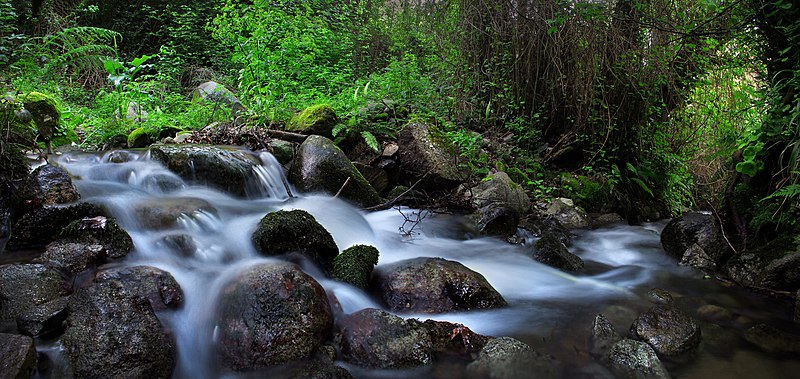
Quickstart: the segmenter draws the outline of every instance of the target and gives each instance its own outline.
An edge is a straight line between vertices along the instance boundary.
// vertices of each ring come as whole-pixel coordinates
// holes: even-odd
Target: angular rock
[[[28,312],[33,308],[65,296],[69,294],[69,286],[62,274],[54,268],[39,264],[13,264],[0,266],[0,316],[0,321],[15,320]]]
[[[352,163],[357,169],[377,192],[380,194],[386,193],[390,185],[390,179],[388,173],[384,169],[357,162]]]
[[[631,325],[630,334],[636,338],[650,344],[658,354],[669,357],[675,357],[693,350],[699,345],[701,338],[700,327],[694,319],[673,307],[659,305],[639,315]]]
[[[338,147],[330,139],[317,135],[311,135],[299,147],[290,174],[290,179],[298,190],[305,192],[326,192],[330,194],[336,194],[362,207],[374,206],[380,203],[381,199],[375,190]]]
[[[571,253],[564,244],[554,235],[550,233],[546,233],[538,240],[534,244],[534,248],[532,256],[534,260],[558,269],[571,272],[583,270],[585,264],[583,260],[576,255]]]
[[[41,263],[56,267],[67,273],[74,275],[82,272],[97,265],[106,255],[106,250],[102,245],[96,244],[89,245],[82,243],[78,243],[59,240],[48,245],[45,252],[41,255],[33,260],[34,263]]]
[[[373,272],[371,286],[387,304],[392,311],[399,312],[439,313],[452,311],[496,308],[505,306],[506,302],[502,297],[486,280],[481,274],[471,270],[459,263],[438,258],[426,258],[422,257],[396,262],[388,265],[378,266]]]
[[[747,341],[767,352],[771,353],[800,354],[800,336],[782,331],[771,326],[762,323],[754,326],[747,330],[744,336]]]
[[[296,254],[304,256],[310,259],[322,268],[325,272],[330,273],[333,267],[333,262],[339,251],[330,233],[307,212],[302,210],[281,211],[270,212],[261,219],[252,237],[253,242],[257,250],[262,254],[270,256],[289,254]]]
[[[495,378],[499,379],[526,378],[534,377],[539,378],[562,378],[563,365],[553,357],[536,351],[528,345],[518,340],[508,337],[500,337],[489,340],[479,354],[477,359],[467,366],[467,378]]]
[[[176,361],[176,351],[175,342],[164,330],[147,299],[116,286],[109,282],[101,282],[82,289],[71,296],[69,303],[70,314],[68,318],[69,327],[61,339],[67,357],[75,377],[154,378],[170,378]]]
[[[346,249],[340,254],[335,257],[333,263],[332,278],[345,282],[362,289],[366,289],[369,283],[369,280],[374,267],[378,263],[379,251],[375,248],[371,246],[361,245],[357,245]]]
[[[151,266],[135,266],[131,267],[119,267],[101,270],[95,274],[94,283],[100,283],[125,290],[130,293],[147,299],[155,311],[179,307],[183,304],[184,296],[181,287],[170,273]]]
[[[619,378],[650,378],[669,379],[670,375],[651,346],[644,342],[625,339],[614,344],[609,350],[604,360],[609,367],[615,374]]]
[[[281,140],[275,139],[271,139],[268,143],[270,154],[271,152],[278,162],[285,166],[289,164],[294,158],[294,155],[297,144],[292,142]]]
[[[257,179],[253,168],[262,163],[255,157],[239,150],[229,149],[213,146],[187,145],[161,145],[157,147],[151,147],[149,151],[151,159],[161,162],[170,170],[188,182],[208,185],[216,189],[241,197],[247,195],[248,182]]]
[[[18,210],[17,210],[20,215],[36,208],[47,205],[65,204],[77,201],[80,197],[76,189],[68,172],[60,167],[47,164],[38,167],[30,174],[22,186],[15,194]]]
[[[784,291],[789,291],[794,292],[800,289],[800,252],[792,252],[781,258],[771,261],[764,267],[760,276],[761,287]]]
[[[222,289],[216,313],[217,325],[217,350],[221,362],[229,368],[238,371],[247,371],[310,357],[330,335],[333,322],[331,310],[324,290],[315,280],[290,263],[269,263],[251,267],[239,275]]]
[[[17,329],[23,334],[35,337],[56,335],[61,333],[65,330],[66,326],[65,322],[68,315],[67,310],[69,297],[62,297],[51,301],[25,309],[18,313],[16,319]]]
[[[433,362],[433,346],[430,335],[420,322],[414,319],[406,320],[379,309],[363,309],[348,316],[341,321],[339,329],[341,337],[341,351],[346,361],[360,366],[372,368],[409,368],[428,365]]]
[[[672,220],[666,225],[661,234],[661,243],[668,255],[689,265],[698,264],[699,268],[720,266],[730,256],[732,252],[724,240],[716,219],[713,215],[696,212],[691,212]],[[691,247],[693,249],[687,257],[686,253]]]
[[[593,322],[589,350],[592,355],[601,357],[606,355],[612,346],[624,338],[618,333],[617,333],[610,321],[603,314],[598,314]]]
[[[0,378],[5,379],[21,379],[34,377],[37,367],[37,353],[34,344],[34,340],[29,337],[19,335],[0,333]]]
[[[558,220],[563,227],[570,229],[577,229],[589,227],[588,216],[583,209],[575,205],[571,199],[563,198],[556,198],[549,204],[545,211],[545,215],[550,216]]]
[[[467,178],[468,174],[457,165],[458,154],[456,149],[438,128],[429,124],[414,122],[407,123],[398,135],[399,157],[401,167],[409,183],[418,183],[415,188],[425,191],[445,191],[455,188]]]
[[[26,214],[13,225],[7,247],[10,250],[43,247],[52,242],[58,237],[63,227],[76,220],[86,217],[93,217],[107,214],[102,208],[90,203],[79,203],[66,206],[46,206],[34,210]]]

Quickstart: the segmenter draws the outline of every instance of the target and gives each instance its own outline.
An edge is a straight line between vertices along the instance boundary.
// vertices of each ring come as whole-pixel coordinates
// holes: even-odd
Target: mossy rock
[[[344,250],[344,251],[334,258],[332,278],[348,283],[363,289],[367,288],[372,271],[378,260],[379,256],[379,252],[375,247],[364,245],[356,245]]]
[[[128,135],[127,140],[127,144],[129,148],[140,148],[148,146],[152,142],[146,130],[143,126],[134,130]]]
[[[310,135],[314,134],[328,137],[332,137],[332,130],[335,125],[339,123],[339,119],[332,107],[327,104],[319,104],[307,108],[292,118],[286,126],[286,130]]]
[[[457,153],[457,149],[443,131],[430,124],[409,122],[398,135],[399,157],[403,179],[410,183],[416,183],[417,188],[424,191],[435,192],[446,191],[455,188],[467,178],[469,173],[458,165],[461,159]]]
[[[20,101],[24,104],[25,109],[30,112],[39,134],[48,143],[53,136],[60,120],[60,112],[54,99],[50,96],[46,94],[38,92],[31,92],[20,97]]]
[[[100,245],[104,247],[106,256],[115,259],[121,258],[127,255],[133,248],[133,241],[129,234],[116,223],[115,219],[103,216],[96,216],[94,217],[85,217],[71,222],[61,230],[60,237],[65,240],[72,242],[81,243],[87,245]]]
[[[286,211],[280,210],[266,215],[261,219],[252,237],[252,241],[259,252],[264,255],[271,256],[289,254],[296,254],[307,257],[320,266],[325,272],[330,273],[333,266],[334,259],[338,254],[338,248],[329,232],[310,214],[303,210],[296,210]]]

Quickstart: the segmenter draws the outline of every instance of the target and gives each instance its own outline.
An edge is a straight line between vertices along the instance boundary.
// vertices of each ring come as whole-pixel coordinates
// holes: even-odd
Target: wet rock
[[[247,371],[310,357],[330,335],[333,321],[329,304],[324,290],[315,280],[290,263],[267,263],[248,268],[222,289],[216,313],[217,321],[217,351],[221,361],[226,367],[238,371]]]
[[[10,251],[25,248],[38,248],[43,247],[57,239],[62,229],[71,222],[86,217],[94,217],[100,215],[105,215],[105,211],[99,206],[89,203],[80,203],[66,206],[59,206],[51,205],[36,209],[26,214],[13,225],[7,247]]]
[[[286,130],[288,131],[310,135],[317,135],[324,136],[329,138],[333,137],[332,131],[335,125],[339,123],[339,119],[332,107],[327,104],[318,104],[305,109],[290,119],[286,126]]]
[[[697,314],[698,318],[709,321],[725,323],[730,322],[733,318],[733,314],[729,310],[717,305],[707,304],[702,306],[697,309]]]
[[[164,330],[147,299],[117,286],[110,282],[96,282],[72,295],[69,302],[70,314],[68,318],[69,327],[61,339],[68,360],[76,377],[153,378],[170,378],[176,361],[176,351],[175,342]]]
[[[553,234],[547,233],[534,243],[534,248],[532,256],[534,260],[558,269],[572,272],[584,269],[584,261],[576,255],[571,253],[564,244]]]
[[[650,344],[657,353],[664,356],[675,357],[693,350],[699,345],[701,338],[700,329],[696,321],[684,313],[672,307],[659,305],[639,315],[631,326],[630,334],[636,338]]]
[[[610,227],[617,225],[622,224],[626,221],[621,215],[614,213],[607,213],[605,214],[600,214],[590,218],[590,225],[593,229]]]
[[[747,330],[744,336],[747,341],[767,352],[771,353],[800,354],[800,336],[782,331],[774,327],[762,323],[754,326]]]
[[[306,192],[325,192],[331,194],[335,194],[362,207],[374,206],[381,202],[380,197],[376,191],[337,146],[330,139],[317,135],[311,135],[299,147],[290,174],[290,178],[299,191]]]
[[[518,340],[509,337],[491,338],[479,354],[477,359],[467,366],[467,378],[492,378],[496,379],[529,378],[533,376],[537,378],[562,378],[563,365],[551,356],[537,352],[528,345]]]
[[[680,261],[681,264],[704,269],[715,268],[721,265],[733,253],[725,242],[715,217],[710,214],[691,212],[669,222],[661,233],[661,243],[668,255]]]
[[[529,231],[535,235],[538,236],[550,235],[566,246],[570,246],[573,235],[570,230],[566,228],[557,220],[551,217],[539,217],[535,215],[527,215],[520,220],[520,227]]]
[[[474,332],[464,325],[443,321],[426,320],[423,324],[431,337],[433,350],[436,354],[453,355],[469,360],[474,360],[489,340],[491,338]]]
[[[105,249],[102,245],[94,244],[89,245],[82,243],[77,243],[61,240],[49,244],[43,254],[33,260],[34,263],[43,263],[58,268],[64,272],[74,275],[82,272],[97,265],[106,255]]]
[[[106,258],[117,259],[125,257],[133,248],[133,241],[129,234],[119,226],[113,218],[108,218],[104,216],[96,216],[83,218],[71,222],[62,229],[60,235],[60,241],[82,244],[87,246],[98,245],[102,246]]]
[[[18,314],[16,319],[17,329],[23,334],[35,337],[56,335],[62,333],[66,328],[65,322],[67,317],[68,297],[62,297],[57,299],[25,309]]]
[[[35,169],[28,177],[23,184],[15,194],[16,210],[19,216],[34,209],[47,205],[65,204],[77,201],[80,197],[68,172],[62,168],[47,164]]]
[[[0,333],[0,378],[5,379],[21,379],[34,377],[37,366],[37,353],[34,344],[34,340],[29,337],[19,335]]]
[[[609,350],[604,360],[609,367],[615,374],[619,378],[670,378],[670,375],[651,346],[644,342],[625,339],[614,344]]]
[[[409,368],[427,365],[431,364],[433,359],[433,346],[430,335],[420,322],[413,319],[407,320],[379,309],[363,309],[348,316],[342,320],[339,328],[341,339],[341,351],[346,361],[360,366],[372,368]]]
[[[357,245],[346,249],[334,258],[333,265],[332,277],[337,280],[345,282],[362,289],[366,289],[369,283],[369,280],[374,267],[378,263],[379,251],[375,248],[371,246],[361,245]]]
[[[163,246],[177,252],[179,256],[186,257],[190,257],[194,255],[198,248],[197,244],[192,236],[183,234],[172,234],[163,237],[159,242],[159,245]]]
[[[0,266],[0,316],[0,321],[14,320],[28,313],[33,308],[65,296],[69,294],[68,286],[62,274],[54,268],[39,264],[13,264]]]
[[[297,144],[287,141],[275,139],[272,139],[268,142],[269,150],[277,160],[280,163],[285,166],[289,164],[294,158],[294,154]]]
[[[471,270],[459,263],[438,258],[415,258],[377,267],[373,272],[371,285],[388,305],[390,310],[398,312],[410,312],[437,313],[461,310],[486,309],[501,307],[506,305],[505,300],[486,280],[481,274]]]
[[[794,252],[770,262],[764,268],[760,276],[761,287],[784,291],[795,291],[800,290],[800,252]]]
[[[147,134],[147,129],[143,127],[135,129],[127,136],[127,148],[142,148],[146,147],[152,143],[151,137]]]
[[[377,192],[380,194],[386,193],[390,185],[390,179],[388,173],[384,169],[357,162],[352,163],[357,169]]]
[[[575,205],[571,199],[563,198],[554,198],[543,213],[546,215],[552,217],[559,221],[562,226],[568,229],[575,229],[586,228],[589,227],[588,216],[583,209]]]
[[[288,254],[297,254],[307,257],[320,266],[325,272],[330,273],[333,267],[334,258],[338,255],[338,248],[329,232],[321,225],[308,212],[301,210],[284,211],[270,212],[261,219],[252,237],[253,242],[256,248],[261,254],[269,256]]]
[[[231,109],[235,116],[247,109],[245,107],[233,93],[221,84],[212,81],[208,81],[198,85],[192,95],[195,102],[200,100],[219,103],[225,105]]]
[[[213,146],[187,145],[158,145],[149,149],[151,159],[161,162],[170,170],[188,182],[208,185],[213,188],[241,197],[247,195],[248,182],[256,179],[254,168],[261,163],[251,155],[239,150],[229,149]]]
[[[452,146],[441,130],[432,125],[418,122],[410,122],[404,126],[398,137],[399,152],[398,156],[404,175],[409,183],[417,183],[415,188],[425,191],[446,191],[455,188],[467,178],[467,173],[458,167],[457,160],[458,155],[456,147]]]
[[[669,291],[659,288],[653,288],[646,293],[647,298],[651,303],[659,305],[668,305],[673,302],[673,298]]]
[[[798,290],[795,296],[794,317],[794,319],[793,317],[795,323],[800,323],[800,290]]]
[[[478,210],[476,214],[479,230],[484,233],[507,236],[515,233],[519,222],[520,215],[526,214],[530,207],[530,201],[524,190],[517,184],[513,182],[505,172],[497,172],[490,175],[488,180],[483,181],[465,193],[473,204]]]
[[[288,378],[319,379],[351,379],[354,377],[346,369],[337,365],[332,361],[318,359],[300,363],[294,366],[289,375],[285,376]]]
[[[800,287],[800,254],[791,234],[786,234],[768,243],[754,247],[738,254],[729,259],[722,269],[732,279],[741,285],[760,288],[766,288],[781,291],[797,291]]]
[[[183,218],[189,220],[194,216],[201,214],[209,214],[214,215],[218,212],[208,201],[198,198],[176,197],[170,197],[168,198],[148,199],[145,201],[133,205],[134,213],[142,226],[149,229],[160,230],[174,228],[178,225],[178,221]]]
[[[125,290],[130,293],[148,299],[154,311],[180,307],[183,303],[184,297],[181,287],[170,273],[151,266],[134,266],[132,267],[119,267],[102,270],[95,274],[94,282]]]
[[[623,339],[623,337],[617,333],[610,321],[603,314],[597,314],[592,325],[592,332],[589,343],[589,350],[592,355],[597,356],[604,356],[612,346]]]

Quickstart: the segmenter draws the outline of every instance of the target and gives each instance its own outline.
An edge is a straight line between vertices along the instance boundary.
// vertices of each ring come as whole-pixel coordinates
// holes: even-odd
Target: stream
[[[729,309],[731,316],[713,323],[702,322],[703,343],[688,363],[665,363],[673,378],[789,378],[800,372],[799,360],[769,355],[748,344],[742,337],[743,331],[759,321],[791,326],[792,306],[704,277],[702,273],[676,264],[661,249],[659,235],[665,221],[637,226],[620,225],[609,228],[578,232],[570,250],[585,260],[586,269],[578,274],[567,274],[534,261],[528,254],[533,237],[524,245],[512,245],[495,238],[479,237],[464,217],[399,208],[365,214],[343,201],[320,194],[303,194],[289,199],[280,180],[283,171],[272,156],[262,152],[257,182],[250,183],[245,200],[202,186],[190,185],[158,163],[148,159],[146,152],[131,151],[127,163],[111,163],[108,155],[71,153],[58,157],[56,162],[70,172],[83,200],[105,205],[134,240],[135,250],[118,265],[150,265],[171,272],[185,293],[185,304],[179,310],[158,312],[160,320],[175,334],[179,356],[174,378],[213,378],[225,376],[217,368],[213,349],[214,323],[211,318],[221,286],[247,266],[271,260],[258,254],[250,241],[259,220],[269,211],[305,209],[331,233],[340,251],[355,244],[369,244],[380,250],[379,265],[416,257],[439,257],[460,262],[485,277],[510,305],[501,309],[440,314],[403,315],[407,317],[460,322],[479,334],[516,337],[541,352],[551,354],[566,364],[565,377],[613,377],[588,354],[587,343],[595,315],[602,312],[624,334],[637,314],[652,307],[645,293],[655,287],[670,291],[678,307],[702,321],[697,310],[708,303]],[[214,209],[183,214],[175,225],[155,229],[135,211],[143,204],[178,203],[198,200]],[[464,368],[445,361],[428,368],[413,370],[368,370],[341,363],[357,378],[460,377]],[[311,267],[308,273],[338,299],[345,313],[381,305],[373,297],[356,288],[324,278]],[[168,236],[188,236],[194,243],[189,246],[172,243]],[[51,355],[58,355],[57,346],[39,348]],[[424,215],[418,224],[406,221]],[[400,227],[407,231],[413,226],[411,234],[400,233]]]

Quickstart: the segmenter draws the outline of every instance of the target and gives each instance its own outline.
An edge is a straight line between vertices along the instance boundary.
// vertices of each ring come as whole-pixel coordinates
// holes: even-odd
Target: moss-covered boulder
[[[357,245],[346,249],[340,254],[334,258],[332,277],[337,280],[351,284],[362,289],[366,289],[373,269],[378,262],[379,252],[375,247],[363,245]]]
[[[4,132],[3,136],[5,144],[3,154],[0,154],[0,183],[4,181],[20,180],[26,176],[30,170],[26,158],[22,152],[22,148],[32,146],[36,138],[35,127],[33,124],[33,118],[29,111],[23,108],[21,102],[17,101],[9,95],[0,99],[0,125],[4,126]]]
[[[290,175],[290,179],[298,190],[305,192],[326,192],[330,194],[335,194],[362,207],[374,206],[380,203],[381,199],[375,190],[340,149],[329,139],[322,136],[311,135],[299,146]]]
[[[321,267],[325,272],[330,273],[333,268],[334,260],[339,251],[330,233],[307,212],[302,210],[285,211],[281,210],[266,215],[261,219],[252,237],[253,242],[256,248],[261,254],[269,256],[282,255],[299,255],[309,259]]]
[[[468,177],[468,172],[459,167],[457,149],[441,130],[432,125],[418,122],[412,122],[404,126],[398,137],[399,157],[402,174],[401,178],[410,184],[419,182],[415,188],[428,191],[445,191],[455,188]]]
[[[223,365],[236,371],[248,371],[308,358],[328,339],[332,332],[333,318],[325,291],[316,281],[292,263],[268,263],[251,267],[240,274],[222,289],[216,313],[215,339],[217,352]]]
[[[60,112],[53,97],[43,93],[37,92],[31,92],[20,96],[19,100],[24,104],[25,109],[31,113],[34,122],[39,135],[46,144],[50,153],[50,141],[53,137],[60,119]]]
[[[128,135],[127,140],[127,144],[129,148],[142,148],[147,146],[152,142],[147,132],[146,128],[141,127],[136,129],[135,129]]]
[[[286,125],[286,130],[309,135],[315,134],[327,137],[332,137],[332,131],[335,125],[339,123],[339,119],[332,107],[327,104],[319,104],[307,108],[292,118]]]

